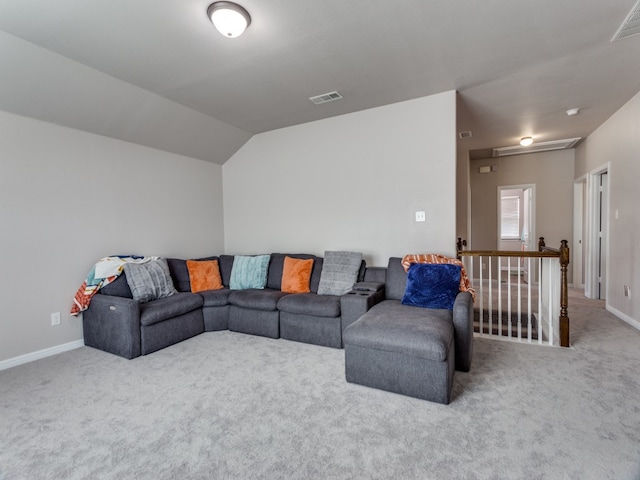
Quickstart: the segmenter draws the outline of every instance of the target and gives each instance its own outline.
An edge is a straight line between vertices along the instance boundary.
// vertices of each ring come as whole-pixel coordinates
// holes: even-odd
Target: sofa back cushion
[[[132,293],[127,281],[126,277],[126,273],[123,272],[112,282],[105,286],[100,289],[98,293],[114,296],[128,298],[133,298]]]
[[[386,299],[393,300],[402,300],[406,289],[407,275],[401,263],[402,259],[397,257],[391,257],[389,260],[386,274],[385,289],[385,293]]]
[[[234,257],[233,255],[219,255],[219,267],[223,285],[228,289],[230,285],[231,272],[233,267]]]

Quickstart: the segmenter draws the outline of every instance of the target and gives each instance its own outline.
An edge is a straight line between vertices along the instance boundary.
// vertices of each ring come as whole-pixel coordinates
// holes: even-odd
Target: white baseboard
[[[84,339],[79,340],[56,346],[23,355],[5,360],[0,361],[0,371],[37,360],[75,349],[84,346]]]
[[[621,312],[615,308],[607,304],[605,309],[614,315],[632,326],[638,330],[640,330],[640,322],[636,320]]]

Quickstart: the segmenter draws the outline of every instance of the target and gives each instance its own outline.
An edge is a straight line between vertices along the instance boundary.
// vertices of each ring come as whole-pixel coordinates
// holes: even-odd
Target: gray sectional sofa
[[[129,359],[147,354],[207,331],[228,330],[345,349],[345,371],[346,381],[445,404],[450,403],[454,370],[469,371],[473,350],[473,307],[471,293],[457,292],[452,310],[415,307],[401,304],[408,278],[399,258],[390,258],[387,268],[374,267],[366,268],[364,261],[352,290],[343,295],[317,295],[324,259],[310,254],[271,254],[265,289],[229,290],[234,256],[224,255],[200,260],[218,259],[223,289],[192,293],[186,260],[166,259],[177,294],[144,303],[134,301],[124,273],[93,297],[83,319],[85,344]],[[314,259],[309,293],[285,293],[280,289],[285,256],[301,259]]]
[[[147,354],[207,331],[228,330],[274,338],[281,338],[342,349],[342,332],[383,297],[382,282],[370,281],[381,278],[380,269],[372,269],[370,274],[363,261],[357,279],[363,283],[355,284],[357,289],[341,296],[317,294],[324,259],[313,255],[273,253],[270,258],[266,289],[229,290],[234,256],[208,257],[200,260],[218,259],[224,289],[192,293],[186,260],[172,258],[166,259],[177,294],[140,304],[133,299],[124,273],[94,296],[88,308],[83,314],[83,324],[85,344],[129,359]],[[302,259],[314,259],[309,293],[290,294],[280,291],[285,256]]]

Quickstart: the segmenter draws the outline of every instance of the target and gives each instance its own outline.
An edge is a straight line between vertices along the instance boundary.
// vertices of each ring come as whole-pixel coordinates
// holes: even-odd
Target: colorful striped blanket
[[[461,267],[460,291],[465,291],[471,293],[473,299],[475,302],[475,290],[471,287],[471,283],[467,275],[463,264],[460,260],[442,255],[438,254],[410,254],[404,256],[401,263],[405,271],[408,271],[411,264],[414,263],[449,264],[456,265]]]
[[[159,258],[157,257],[132,256],[111,256],[102,258],[92,267],[85,280],[76,293],[74,297],[74,302],[70,314],[76,316],[87,309],[90,303],[91,299],[97,292],[101,288],[112,282],[123,272],[125,264],[129,262],[136,263],[145,263]]]

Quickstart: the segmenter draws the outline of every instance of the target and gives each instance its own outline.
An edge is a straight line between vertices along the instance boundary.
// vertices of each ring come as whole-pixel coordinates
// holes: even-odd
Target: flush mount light
[[[211,4],[207,10],[207,14],[218,31],[224,36],[230,38],[234,38],[240,36],[251,23],[251,18],[248,12],[241,6],[232,2],[224,1],[219,1]]]
[[[567,110],[566,113],[569,116],[573,116],[578,114],[580,109],[578,108],[574,108]]]
[[[522,137],[520,141],[520,145],[523,146],[530,146],[533,142],[533,138],[531,137]]]

